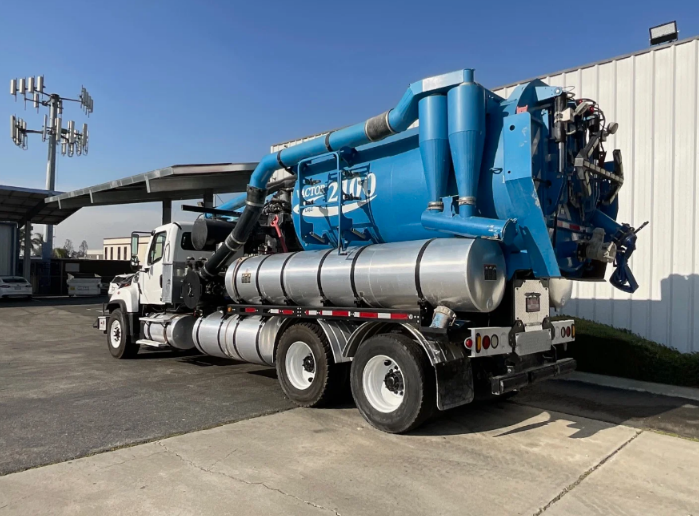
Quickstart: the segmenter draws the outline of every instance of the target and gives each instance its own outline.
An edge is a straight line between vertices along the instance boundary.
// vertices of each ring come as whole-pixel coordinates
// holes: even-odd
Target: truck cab
[[[187,259],[198,258],[205,258],[210,255],[210,251],[196,251],[192,244],[192,222],[174,222],[157,227],[149,233],[150,237],[146,250],[143,263],[140,263],[139,252],[139,245],[145,233],[141,232],[132,232],[131,245],[132,265],[136,272],[132,279],[139,285],[139,304],[147,306],[160,306],[178,303],[181,298],[181,288],[186,266]],[[110,302],[119,300],[122,294],[118,288]]]
[[[177,326],[177,322],[185,318],[192,319],[182,301],[182,286],[188,260],[207,260],[215,246],[197,252],[192,243],[192,222],[174,222],[159,226],[150,232],[133,232],[131,240],[131,264],[135,271],[133,275],[117,277],[110,286],[110,295],[105,311],[109,316],[100,317],[97,322],[99,329],[108,333],[111,353],[118,358],[136,353],[140,345],[186,349],[193,347],[189,339],[180,340],[176,346],[173,337],[168,338],[165,328]],[[140,243],[149,234],[149,238],[142,264],[139,255]],[[161,331],[148,332],[156,320]]]

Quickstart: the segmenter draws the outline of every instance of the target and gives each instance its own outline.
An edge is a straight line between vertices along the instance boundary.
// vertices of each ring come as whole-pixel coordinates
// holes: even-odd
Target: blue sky
[[[463,67],[475,67],[477,80],[488,88],[646,48],[649,26],[677,19],[682,39],[699,33],[699,3],[695,1],[627,1],[586,4],[563,2],[369,1],[180,1],[73,1],[69,4],[36,1],[4,3],[0,23],[0,70],[6,83],[14,77],[44,74],[48,91],[76,97],[84,84],[94,98],[95,111],[89,120],[91,143],[89,156],[58,159],[57,189],[67,191],[173,164],[257,161],[268,151],[270,144],[360,121],[392,107],[410,81]],[[91,208],[78,213],[56,228],[58,246],[68,237],[77,243],[86,238],[91,247],[101,247],[101,237],[130,233],[159,223],[159,206],[145,205],[127,208]],[[30,139],[28,152],[17,149],[6,134],[0,138],[0,184],[44,188],[46,147],[37,136]],[[1,119],[15,113],[27,120],[30,128],[39,128],[44,118],[6,94],[0,98]],[[77,106],[67,106],[62,119],[87,120]]]

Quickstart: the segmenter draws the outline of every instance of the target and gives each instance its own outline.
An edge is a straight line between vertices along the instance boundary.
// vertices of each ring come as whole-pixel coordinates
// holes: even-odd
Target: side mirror
[[[141,269],[140,263],[139,259],[137,255],[133,255],[130,261],[130,265],[131,269],[135,272]]]
[[[139,234],[134,231],[131,235],[131,268],[134,272],[140,270],[140,264],[138,256],[139,254]]]

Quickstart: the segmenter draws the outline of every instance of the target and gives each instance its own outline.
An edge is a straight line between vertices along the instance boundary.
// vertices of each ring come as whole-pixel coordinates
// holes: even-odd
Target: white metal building
[[[671,346],[683,352],[699,352],[699,212],[696,207],[699,190],[698,168],[699,152],[699,36],[541,77],[548,84],[572,89],[577,97],[587,97],[597,100],[608,120],[619,122],[619,130],[606,144],[607,150],[621,148],[624,161],[625,183],[620,194],[619,219],[637,227],[646,220],[651,222],[639,235],[638,248],[631,260],[631,267],[641,288],[631,296],[615,289],[607,283],[576,283],[573,300],[565,308],[566,313],[629,330],[651,340]],[[517,84],[492,90],[506,98]],[[305,141],[309,137],[272,146],[273,151]]]

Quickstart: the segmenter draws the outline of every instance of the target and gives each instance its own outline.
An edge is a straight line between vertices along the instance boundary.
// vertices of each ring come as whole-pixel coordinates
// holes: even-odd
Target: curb
[[[688,400],[699,401],[699,389],[695,388],[668,385],[609,376],[576,371],[559,379],[567,381],[576,381],[601,386],[634,391],[651,393],[658,395],[688,399]]]

